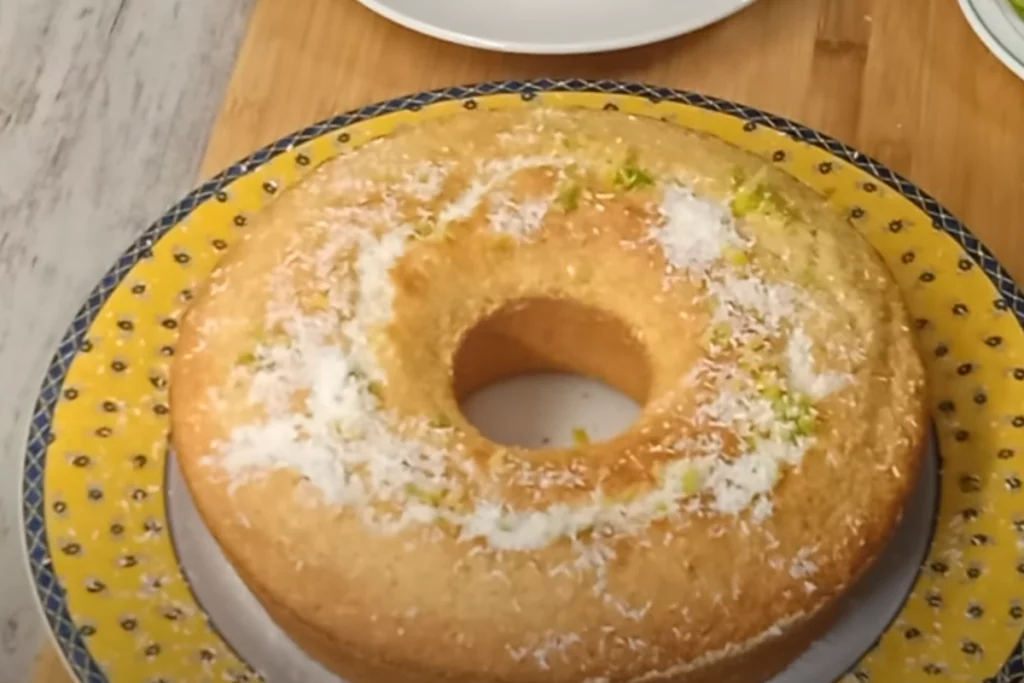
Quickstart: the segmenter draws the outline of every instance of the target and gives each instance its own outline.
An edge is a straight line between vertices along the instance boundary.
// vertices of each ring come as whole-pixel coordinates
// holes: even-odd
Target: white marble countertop
[[[25,569],[20,522],[20,472],[28,421],[42,376],[59,337],[90,289],[137,233],[193,185],[206,140],[230,73],[252,0],[0,0],[0,282],[0,445],[0,683],[24,682],[45,635]]]

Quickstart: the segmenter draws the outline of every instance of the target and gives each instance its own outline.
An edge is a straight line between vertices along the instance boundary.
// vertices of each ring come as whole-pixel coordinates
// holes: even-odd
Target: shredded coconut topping
[[[746,245],[736,229],[728,208],[719,203],[699,197],[690,188],[675,184],[670,184],[664,188],[664,195],[659,210],[664,220],[662,224],[651,228],[650,236],[660,244],[668,261],[674,267],[702,274],[722,258],[724,250],[729,247],[740,248]]]
[[[787,467],[797,466],[815,442],[815,402],[844,387],[850,376],[816,371],[813,342],[802,326],[815,313],[803,291],[765,276],[746,254],[754,243],[725,204],[697,196],[691,188],[671,182],[660,186],[659,219],[649,226],[647,237],[670,266],[665,279],[685,278],[700,284],[712,321],[707,356],[684,381],[699,399],[691,431],[699,436],[663,445],[673,457],[662,465],[655,485],[624,500],[595,489],[586,500],[534,509],[514,509],[498,495],[461,496],[475,473],[448,445],[447,426],[431,424],[432,416],[400,417],[390,412],[380,396],[389,379],[380,361],[382,333],[391,319],[395,293],[392,272],[414,240],[416,228],[404,221],[390,193],[376,207],[358,206],[335,210],[323,227],[329,238],[310,263],[292,255],[271,275],[275,293],[266,311],[267,327],[277,333],[256,346],[252,361],[237,369],[238,378],[249,381],[249,401],[262,408],[264,420],[236,427],[211,459],[231,474],[236,485],[277,468],[295,471],[319,491],[326,503],[355,510],[366,523],[383,532],[442,522],[455,527],[462,541],[482,540],[493,550],[530,550],[569,538],[578,552],[578,563],[565,571],[599,571],[614,553],[600,537],[640,533],[655,521],[702,510],[733,516],[747,512],[756,523],[772,515],[771,493]],[[570,156],[525,156],[480,163],[477,176],[437,213],[439,225],[466,220],[484,206],[493,232],[524,238],[543,228],[552,200],[550,196],[515,202],[505,186],[514,175],[527,169],[552,168],[559,179],[573,160]],[[416,164],[398,188],[417,200],[438,197],[450,177],[444,164]],[[301,307],[291,273],[296,268],[306,268],[325,284],[324,306]],[[546,473],[513,467],[512,480],[581,485],[583,478],[570,470]],[[633,168],[623,181],[642,186],[648,179],[642,170]],[[765,365],[766,351],[784,347],[779,365]],[[733,433],[740,446],[727,448],[720,433]],[[619,605],[620,612],[643,615],[647,609]]]

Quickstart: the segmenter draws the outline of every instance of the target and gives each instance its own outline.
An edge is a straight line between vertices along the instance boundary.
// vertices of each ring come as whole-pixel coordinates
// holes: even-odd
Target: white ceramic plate
[[[407,28],[447,41],[479,48],[508,52],[542,54],[567,54],[600,52],[644,45],[695,31],[739,11],[757,0],[357,0],[371,10]]]
[[[218,630],[234,649],[270,683],[343,683],[300,650],[269,617],[232,568],[199,516],[173,458],[168,471],[167,491],[168,511],[174,542],[194,592]],[[793,663],[769,683],[818,683],[840,679],[871,646],[900,609],[916,577],[929,542],[938,491],[937,458],[933,447],[915,493],[906,507],[904,519],[885,553],[846,599],[836,624]],[[602,383],[572,375],[527,375],[497,383],[469,397],[462,410],[488,436],[502,442],[534,447],[571,445],[574,428],[584,428],[592,439],[604,439],[628,427],[641,409],[631,399]]]
[[[1014,11],[1007,0],[959,0],[960,7],[972,28],[989,50],[1005,65],[1019,77],[1024,79],[1024,21]]]

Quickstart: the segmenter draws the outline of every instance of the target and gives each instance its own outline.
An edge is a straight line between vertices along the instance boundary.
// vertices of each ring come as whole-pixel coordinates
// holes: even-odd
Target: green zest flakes
[[[446,495],[445,489],[433,490],[428,490],[414,484],[406,484],[405,491],[408,496],[422,501],[434,507],[438,507],[443,501]]]
[[[776,394],[766,396],[771,401],[773,410],[779,420],[789,429],[791,436],[810,436],[816,431],[818,413],[809,397],[803,394],[783,391]]]
[[[238,356],[236,360],[236,364],[244,366],[250,366],[256,363],[258,359],[253,352],[244,352]]]
[[[580,184],[574,181],[569,181],[560,189],[556,198],[556,205],[565,213],[572,213],[578,209],[582,191]]]
[[[760,211],[764,205],[767,197],[768,191],[766,186],[760,183],[752,187],[742,187],[738,189],[733,199],[731,206],[733,215],[740,218],[753,214]]]
[[[767,167],[763,167],[748,180],[742,170],[738,169],[734,172],[732,180],[734,195],[731,205],[732,212],[735,217],[741,218],[757,213],[776,216],[788,223],[803,220],[803,215],[790,200],[776,191],[764,181],[767,171]]]
[[[429,427],[436,429],[448,429],[453,426],[452,422],[448,416],[444,413],[440,413],[429,421]]]
[[[579,427],[575,427],[572,431],[573,441],[576,446],[584,446],[590,444],[591,440],[586,429]]]
[[[614,178],[614,184],[617,188],[629,191],[635,189],[652,186],[655,182],[653,175],[648,171],[640,167],[637,163],[636,154],[632,152],[628,154],[624,164],[616,172]]]
[[[687,495],[693,495],[699,492],[703,484],[700,471],[694,467],[687,469],[682,478],[681,485],[683,493]]]
[[[377,381],[372,381],[367,384],[367,389],[370,394],[379,400],[383,400],[384,394],[383,386],[381,382]]]
[[[414,227],[413,236],[420,239],[427,239],[433,234],[436,228],[436,224],[434,222],[427,220],[423,220]]]

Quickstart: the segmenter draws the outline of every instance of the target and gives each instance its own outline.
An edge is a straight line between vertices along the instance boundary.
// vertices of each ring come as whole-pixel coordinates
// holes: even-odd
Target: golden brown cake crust
[[[278,623],[315,657],[354,682],[479,682],[762,681],[787,663],[821,632],[835,603],[888,541],[916,478],[925,439],[924,379],[897,287],[865,240],[804,186],[724,143],[663,122],[604,112],[527,110],[468,114],[410,129],[330,162],[259,214],[198,295],[184,320],[170,389],[174,448],[202,516],[235,567]],[[350,484],[339,485],[316,453],[258,448],[239,429],[268,423],[278,413],[253,398],[255,375],[280,382],[274,372],[295,359],[279,349],[302,347],[287,316],[338,314],[327,344],[376,364],[349,371],[402,439],[460,463],[437,490],[406,482],[392,500],[359,498],[363,491],[390,491],[373,464],[346,465]],[[532,451],[497,446],[483,438],[459,413],[458,399],[498,378],[532,370],[568,370],[597,376],[642,401],[645,410],[634,427],[608,442]],[[766,490],[746,483],[746,469],[722,485],[726,465],[770,437],[707,418],[710,393],[728,391],[698,373],[704,362],[753,371],[761,398],[778,407],[791,450],[769,462],[781,468]],[[725,215],[741,241],[679,243],[668,227],[678,214],[693,222],[729,203]],[[742,339],[728,296],[746,302],[754,272],[768,295],[749,323],[771,328]],[[368,441],[379,419],[368,427],[339,426],[338,443],[370,448],[388,440]],[[330,289],[340,282],[377,288],[383,271],[390,298],[367,300]],[[412,232],[390,244],[389,270],[359,256],[381,253],[387,232],[400,223]],[[316,378],[286,410],[318,416]],[[561,520],[550,510],[579,509],[595,504],[595,526]],[[796,338],[810,342],[810,368],[784,366]],[[425,520],[373,528],[415,504]],[[330,250],[334,237],[355,227],[372,237]],[[479,510],[481,500],[503,503],[494,520]],[[716,435],[719,460],[703,451],[708,433]],[[801,372],[814,375],[804,394],[793,388]],[[670,498],[652,497],[681,471]],[[341,362],[324,356],[320,376]],[[629,520],[608,521],[613,508]],[[255,429],[256,441],[277,436]]]

